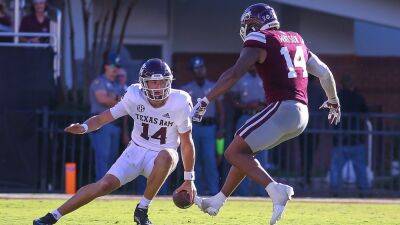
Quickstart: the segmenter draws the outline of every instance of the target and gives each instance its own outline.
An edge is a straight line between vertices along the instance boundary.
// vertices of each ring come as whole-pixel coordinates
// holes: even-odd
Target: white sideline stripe
[[[253,127],[266,117],[275,109],[279,102],[276,102],[274,106],[263,116],[256,121],[254,122],[248,127],[242,131],[239,135],[242,136],[247,131],[251,128]]]
[[[349,198],[295,198],[290,201],[295,202],[307,202],[314,203],[312,202],[325,203],[360,203],[383,204],[400,204],[400,199],[396,198],[391,199],[389,198],[380,199],[374,198],[369,199]],[[73,195],[63,194],[29,194],[11,193],[9,194],[0,194],[0,199],[53,199],[68,199]],[[98,198],[104,200],[140,200],[142,196],[134,195],[109,195]],[[262,197],[229,197],[230,200],[237,201],[269,201],[269,199]],[[168,200],[172,200],[172,196],[160,196],[155,199]]]

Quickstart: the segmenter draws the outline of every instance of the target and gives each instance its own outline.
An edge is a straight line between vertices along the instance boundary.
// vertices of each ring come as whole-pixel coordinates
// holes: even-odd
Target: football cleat
[[[285,209],[287,203],[292,197],[293,194],[294,196],[294,191],[292,187],[279,183],[274,182],[269,184],[266,189],[273,203],[273,208],[272,215],[270,221],[270,225],[274,225],[281,219]]]
[[[33,225],[51,225],[56,223],[57,221],[51,213],[47,213],[45,216],[38,219],[36,219],[33,221]]]
[[[137,207],[140,205],[137,205],[135,210],[134,213],[134,221],[135,221],[137,225],[152,225],[152,223],[148,218],[148,209],[144,209]]]
[[[211,216],[216,216],[219,212],[220,208],[222,207],[225,202],[222,202],[219,200],[214,196],[213,196],[209,198],[203,198],[196,196],[194,200],[194,202],[200,209],[202,211],[205,213],[209,214]]]

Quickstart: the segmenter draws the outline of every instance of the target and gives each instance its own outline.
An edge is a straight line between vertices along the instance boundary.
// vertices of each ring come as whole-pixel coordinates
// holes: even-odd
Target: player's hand
[[[182,185],[175,190],[174,193],[177,193],[183,191],[187,191],[189,193],[191,201],[192,202],[194,201],[194,197],[197,195],[197,191],[195,186],[194,181],[185,180]]]
[[[197,103],[194,107],[192,113],[192,120],[195,122],[201,122],[202,118],[204,115],[206,111],[206,108],[209,103],[208,99],[205,97],[201,99],[199,98],[197,99]]]
[[[327,100],[318,108],[321,109],[328,109],[329,111],[328,116],[328,120],[330,124],[334,124],[336,125],[340,122],[341,116],[340,104],[336,101]]]
[[[85,131],[87,131],[83,125],[78,123],[73,123],[75,124],[72,124],[64,129],[65,132],[75,134],[83,134],[87,132]]]

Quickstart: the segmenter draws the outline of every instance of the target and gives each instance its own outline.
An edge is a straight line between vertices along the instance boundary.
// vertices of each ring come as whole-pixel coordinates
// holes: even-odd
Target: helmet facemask
[[[139,77],[139,82],[141,83],[143,91],[146,97],[151,100],[156,101],[161,101],[166,99],[169,95],[171,90],[171,86],[173,78],[171,74],[171,76],[164,76],[161,74],[154,74],[150,77]],[[163,87],[159,88],[150,88],[148,84],[149,81],[164,81]]]
[[[241,25],[239,34],[243,41],[244,42],[248,34],[252,32],[259,31],[261,26],[255,24],[251,25],[247,23],[242,23]]]

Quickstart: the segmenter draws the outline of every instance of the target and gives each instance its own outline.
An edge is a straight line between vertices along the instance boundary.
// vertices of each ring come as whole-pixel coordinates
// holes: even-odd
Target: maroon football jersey
[[[254,47],[266,49],[267,55],[266,60],[261,64],[257,63],[256,65],[257,71],[263,81],[263,84],[266,96],[266,100],[268,104],[273,102],[287,100],[295,100],[307,104],[307,92],[308,76],[306,68],[306,63],[308,60],[308,53],[309,51],[300,35],[295,32],[287,32],[276,30],[267,30],[263,31],[250,33],[246,38],[244,43],[244,47]]]

